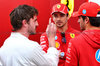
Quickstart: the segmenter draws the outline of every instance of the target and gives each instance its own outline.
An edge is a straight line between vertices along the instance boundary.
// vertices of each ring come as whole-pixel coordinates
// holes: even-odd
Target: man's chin
[[[62,25],[57,25],[58,28],[62,28],[64,26]]]
[[[81,31],[84,31],[86,29],[81,29]]]

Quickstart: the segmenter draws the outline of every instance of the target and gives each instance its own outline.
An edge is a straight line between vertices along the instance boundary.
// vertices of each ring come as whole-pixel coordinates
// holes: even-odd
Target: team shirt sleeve
[[[40,45],[45,52],[47,52],[47,51],[49,47],[48,39],[46,34],[42,34],[40,38]]]

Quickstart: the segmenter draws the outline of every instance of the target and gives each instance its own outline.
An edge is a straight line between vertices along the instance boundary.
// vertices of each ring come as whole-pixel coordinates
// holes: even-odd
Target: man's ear
[[[89,17],[86,16],[85,21],[85,23],[89,23]]]
[[[25,26],[27,25],[27,21],[25,19],[22,21],[22,25]]]

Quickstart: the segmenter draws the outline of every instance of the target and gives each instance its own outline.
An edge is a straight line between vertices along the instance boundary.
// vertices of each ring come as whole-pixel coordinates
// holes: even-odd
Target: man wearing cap
[[[55,4],[52,9],[52,14],[51,12],[53,20],[55,23],[57,30],[56,34],[55,39],[56,48],[61,51],[60,56],[60,57],[59,61],[58,66],[64,66],[65,64],[66,55],[65,54],[70,38],[71,39],[78,35],[80,32],[72,28],[68,25],[68,20],[70,17],[68,13],[69,10],[68,9],[66,6],[66,5],[58,3],[59,4]],[[41,46],[46,53],[47,51],[47,50],[49,47],[48,39],[46,33],[43,33],[40,38],[40,42]]]
[[[100,66],[100,6],[98,4],[91,2],[86,2],[82,4],[79,9],[78,12],[73,13],[72,16],[75,16],[73,17],[77,16],[79,17],[78,22],[80,25],[81,30],[85,30],[80,35],[70,40],[66,54],[66,64],[64,65],[69,66]]]

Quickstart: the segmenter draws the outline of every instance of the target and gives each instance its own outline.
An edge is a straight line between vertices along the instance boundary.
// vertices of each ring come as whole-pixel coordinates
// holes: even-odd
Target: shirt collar
[[[21,34],[22,33],[16,32],[11,32],[11,36],[14,37],[21,38],[28,39],[28,38]]]

